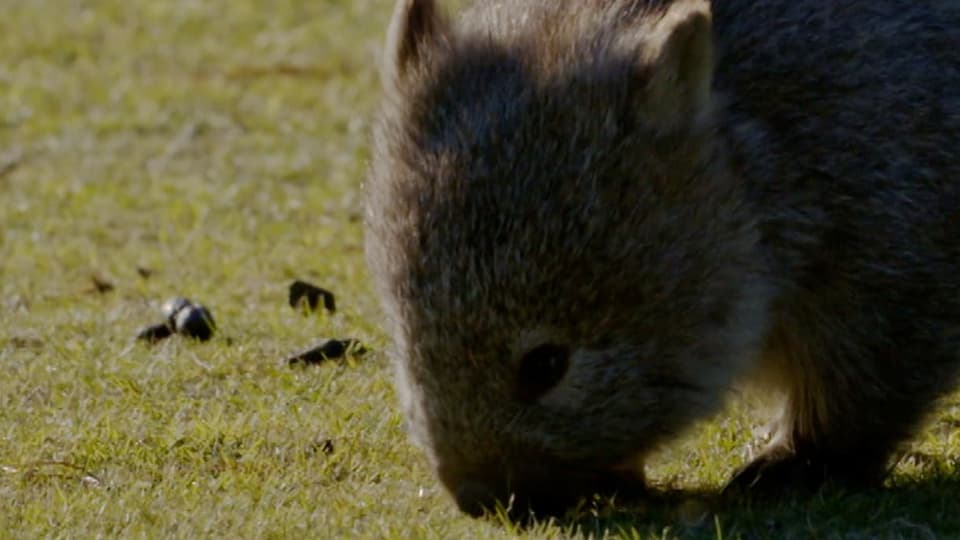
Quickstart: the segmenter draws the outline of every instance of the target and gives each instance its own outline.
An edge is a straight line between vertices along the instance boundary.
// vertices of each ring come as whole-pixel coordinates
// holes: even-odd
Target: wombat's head
[[[427,0],[400,0],[390,29],[384,71],[386,101],[375,132],[375,150],[367,191],[367,256],[393,339],[397,386],[411,432],[462,509],[473,514],[514,497],[515,508],[558,510],[579,495],[640,483],[636,466],[644,452],[715,407],[722,393],[753,352],[763,332],[766,297],[756,255],[756,229],[714,135],[710,82],[712,71],[709,13],[701,2],[683,2],[661,11],[611,7],[599,11],[595,2],[492,2],[464,17],[458,25],[448,23]]]

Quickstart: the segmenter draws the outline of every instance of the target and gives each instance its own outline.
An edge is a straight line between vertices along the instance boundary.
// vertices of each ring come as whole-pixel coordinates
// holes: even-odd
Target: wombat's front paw
[[[795,495],[804,496],[810,495],[824,487],[860,490],[875,488],[881,484],[887,472],[885,454],[864,450],[853,452],[827,454],[813,450],[798,452],[782,447],[772,447],[736,472],[723,490],[724,494],[771,496]]]
[[[723,489],[723,494],[738,495],[780,496],[789,494],[798,495],[807,495],[819,489],[825,481],[824,467],[815,459],[784,450],[778,449],[764,454],[739,469]]]

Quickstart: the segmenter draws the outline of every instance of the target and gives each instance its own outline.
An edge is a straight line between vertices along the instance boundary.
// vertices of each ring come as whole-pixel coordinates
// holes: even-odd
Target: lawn
[[[896,468],[887,491],[852,495],[829,493],[811,500],[766,505],[714,502],[709,496],[669,495],[636,505],[597,504],[566,520],[538,523],[526,530],[502,521],[469,519],[458,512],[404,436],[382,350],[385,343],[362,257],[362,196],[370,116],[378,96],[376,61],[392,0],[5,0],[0,22],[0,388],[0,537],[245,538],[557,538],[577,536],[644,538],[916,538],[960,536],[959,440],[960,400],[950,400]],[[745,448],[758,422],[739,404],[656,457],[648,474],[661,489],[716,490],[747,454]],[[209,343],[174,337],[151,346],[132,340],[139,328],[159,321],[162,301],[180,294],[209,306],[219,330]],[[290,368],[283,358],[325,337],[360,339],[371,352],[318,366]],[[337,294],[337,312],[304,313],[287,305],[287,287],[295,278],[309,280]]]

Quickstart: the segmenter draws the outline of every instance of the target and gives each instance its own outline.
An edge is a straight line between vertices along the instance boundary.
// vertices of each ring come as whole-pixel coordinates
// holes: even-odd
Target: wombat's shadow
[[[905,482],[868,491],[848,492],[826,489],[813,496],[787,496],[775,500],[724,495],[713,492],[690,490],[654,490],[642,499],[614,505],[606,509],[580,510],[578,517],[569,517],[558,523],[588,538],[628,537],[633,538],[808,538],[815,537],[846,538],[960,538],[960,474],[956,473],[910,483]]]

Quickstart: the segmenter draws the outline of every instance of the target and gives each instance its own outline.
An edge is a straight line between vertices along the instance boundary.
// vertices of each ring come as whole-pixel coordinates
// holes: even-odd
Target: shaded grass
[[[0,346],[0,532],[9,537],[330,537],[461,538],[600,536],[738,538],[916,538],[960,535],[957,501],[957,401],[952,400],[895,472],[891,490],[760,507],[668,493],[640,505],[587,506],[575,520],[534,524],[528,531],[495,520],[479,521],[460,516],[405,439],[381,350],[384,344],[362,260],[360,185],[366,156],[368,119],[377,96],[376,59],[390,1],[209,1],[32,0],[6,3],[0,22]],[[741,461],[754,423],[739,407],[668,449],[652,465],[651,476],[663,486],[714,490]],[[172,339],[150,348],[130,341],[137,328],[157,321],[159,303],[179,293],[208,304],[221,328],[209,344]],[[280,359],[322,336],[357,337],[375,349],[369,356],[309,369],[289,369]],[[296,277],[315,281],[338,294],[338,314],[302,316],[285,305],[286,285]],[[93,276],[114,286],[109,292],[95,292]]]

